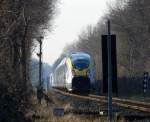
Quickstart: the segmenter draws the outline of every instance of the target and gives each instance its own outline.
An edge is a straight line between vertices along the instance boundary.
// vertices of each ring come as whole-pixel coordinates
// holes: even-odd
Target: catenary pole
[[[110,20],[108,20],[107,26],[108,24],[108,29],[107,44],[108,58],[108,116],[109,122],[113,121],[112,120],[112,65],[111,62],[112,64],[111,59],[112,59],[111,54],[111,42],[112,44],[111,39],[111,29]]]

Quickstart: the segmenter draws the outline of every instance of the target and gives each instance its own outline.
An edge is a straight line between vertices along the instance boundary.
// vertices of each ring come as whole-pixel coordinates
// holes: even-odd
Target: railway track
[[[143,112],[150,113],[150,103],[140,102],[132,100],[125,99],[121,99],[116,97],[113,97],[112,100],[112,104],[116,106],[132,110],[139,112]],[[63,95],[66,96],[74,97],[80,99],[93,101],[97,102],[101,104],[106,104],[107,102],[107,97],[103,96],[91,95],[91,94],[87,96],[83,96],[75,94],[70,93],[56,89],[54,89],[54,91]]]
[[[141,111],[142,112],[146,112],[150,113],[150,103],[141,102],[132,100],[124,99],[122,99],[114,97],[112,99],[112,104],[117,106],[122,107],[129,109],[136,110],[140,112]],[[90,97],[100,99],[108,99],[104,96],[90,95],[89,94]]]

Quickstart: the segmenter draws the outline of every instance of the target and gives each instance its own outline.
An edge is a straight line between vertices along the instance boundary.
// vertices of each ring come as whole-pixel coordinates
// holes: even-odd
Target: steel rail
[[[122,101],[131,103],[136,104],[143,105],[150,106],[150,103],[138,101],[132,100],[121,98],[113,97],[113,100]],[[98,98],[102,98],[105,99],[103,98],[108,99],[104,96],[99,96],[90,94],[89,96]]]
[[[149,112],[150,114],[150,103],[136,101],[134,100],[123,99],[115,97],[113,97],[112,102],[113,100],[113,105],[118,105],[116,106],[124,107],[130,109],[136,110],[144,112]],[[108,99],[104,96],[90,95],[88,95],[94,98],[103,99]]]

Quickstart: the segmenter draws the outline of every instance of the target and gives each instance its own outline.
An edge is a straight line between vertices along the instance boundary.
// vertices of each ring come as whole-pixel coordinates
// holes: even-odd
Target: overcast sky
[[[57,15],[54,19],[53,27],[53,31],[49,33],[48,32],[46,37],[44,37],[43,48],[43,61],[48,63],[51,64],[57,59],[61,52],[63,48],[66,44],[76,40],[79,34],[85,29],[87,25],[91,24],[93,25],[97,23],[100,18],[106,11],[107,5],[106,3],[111,1],[113,0],[60,0],[62,1],[58,4],[58,8],[57,11],[58,11]]]

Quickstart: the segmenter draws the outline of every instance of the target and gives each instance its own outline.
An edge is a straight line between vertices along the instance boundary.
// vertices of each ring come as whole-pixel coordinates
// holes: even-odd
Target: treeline
[[[52,20],[54,13],[55,6],[56,0],[0,0],[0,56],[0,121],[13,122],[18,122],[29,121],[26,115],[30,107],[30,96],[32,91],[32,87],[29,78],[29,64],[32,50],[36,43],[35,40],[44,34],[44,30],[48,27],[49,20]]]
[[[84,31],[79,35],[78,40],[77,42],[66,46],[63,52],[68,53],[66,52],[77,51],[82,51],[87,52],[92,55],[95,61],[96,67],[96,79],[101,81],[102,77],[102,64],[101,43],[101,35],[103,34],[107,34],[107,20],[110,19],[111,23],[112,31],[111,29],[112,34],[116,34],[117,36],[117,57],[118,73],[118,77],[127,77],[131,78],[138,77],[142,77],[144,71],[150,72],[150,54],[149,56],[150,48],[150,1],[148,0],[116,0],[116,4],[109,5],[109,10],[98,23],[94,26],[88,26],[85,31]]]

